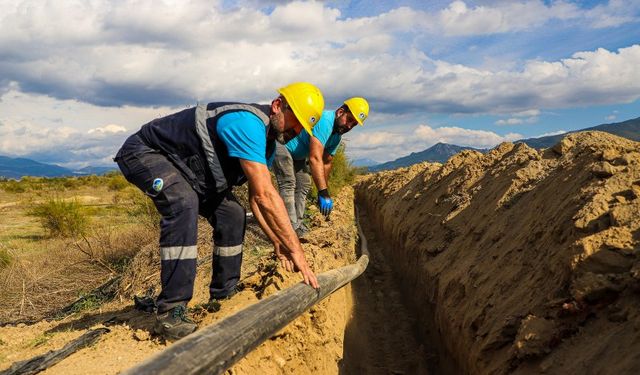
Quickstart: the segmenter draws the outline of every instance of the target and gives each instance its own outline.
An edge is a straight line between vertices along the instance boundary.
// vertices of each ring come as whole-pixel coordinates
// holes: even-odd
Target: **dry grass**
[[[97,179],[90,179],[92,186],[80,185],[54,193],[50,190],[36,191],[29,185],[21,192],[0,190],[0,212],[11,220],[0,222],[0,309],[0,324],[19,321],[32,321],[55,316],[63,308],[116,276],[121,277],[117,292],[122,298],[130,298],[134,295],[146,294],[150,289],[159,292],[160,288],[160,266],[157,223],[160,219],[150,201],[133,187],[122,187],[117,180],[110,185]],[[66,200],[75,200],[81,204],[91,218],[92,225],[85,233],[75,238],[47,238],[46,233],[28,213],[29,208],[35,203],[46,201],[52,194]],[[247,227],[243,272],[245,276],[252,273],[264,263],[272,252],[272,248],[263,232],[253,223]],[[200,219],[198,240],[199,256],[202,272],[210,272],[212,245],[212,229],[205,219]],[[77,309],[88,309],[97,307],[102,302],[88,297]],[[247,190],[245,186],[235,190],[239,201],[247,208]],[[65,186],[65,180],[55,180],[56,186]],[[13,184],[13,189],[19,191],[20,185]],[[46,183],[37,180],[41,187]]]
[[[21,320],[34,320],[53,315],[58,310],[125,270],[133,257],[144,245],[157,241],[157,231],[149,225],[145,225],[146,218],[141,219],[144,210],[135,210],[139,201],[145,203],[145,197],[135,197],[135,192],[122,187],[118,176],[94,177],[89,178],[55,179],[28,179],[19,182],[11,181],[9,189],[5,189],[7,182],[0,183],[0,212],[4,219],[0,225],[0,323]],[[30,208],[49,201],[53,196],[60,202],[76,202],[90,219],[91,225],[76,238],[48,238],[45,231],[34,217],[29,215]],[[132,198],[127,200],[117,199],[124,194]]]

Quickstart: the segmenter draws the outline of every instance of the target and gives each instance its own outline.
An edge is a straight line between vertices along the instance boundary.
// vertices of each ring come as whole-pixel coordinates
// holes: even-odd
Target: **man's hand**
[[[333,207],[333,201],[329,194],[327,189],[323,189],[323,190],[318,191],[318,205],[321,213],[326,217],[328,217]]]
[[[305,283],[318,290],[319,285],[316,277],[308,265],[303,254],[290,251],[281,245],[276,243],[274,246],[274,250],[278,259],[280,260],[281,266],[290,272],[301,272]]]
[[[274,251],[276,255],[276,256],[280,262],[281,266],[289,272],[297,272],[298,270],[296,269],[294,264],[292,260],[285,255],[287,252],[284,253],[280,250],[282,245],[278,243],[274,243]]]
[[[249,199],[253,213],[264,232],[274,244],[274,250],[283,267],[294,272],[298,270],[302,273],[305,283],[317,289],[319,287],[316,277],[306,262],[303,249],[288,217],[286,209],[282,200],[271,181],[271,177],[266,165],[258,162],[240,159],[240,164],[249,183]]]

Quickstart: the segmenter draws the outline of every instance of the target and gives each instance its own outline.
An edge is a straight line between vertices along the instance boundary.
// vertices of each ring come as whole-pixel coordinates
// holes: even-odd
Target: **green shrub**
[[[119,191],[124,189],[129,186],[129,182],[126,180],[122,174],[114,174],[104,178],[108,180],[107,185],[109,189],[110,190],[115,191]]]
[[[337,151],[332,160],[332,166],[328,182],[331,195],[336,195],[345,186],[350,185],[354,182],[358,169],[352,166],[346,156],[344,143],[341,143]],[[314,183],[312,185],[312,197],[314,201],[317,196],[317,190]]]
[[[345,185],[350,185],[354,182],[356,174],[356,169],[352,167],[345,153],[345,145],[342,143],[333,158],[332,163],[332,167],[329,179],[329,183],[330,191],[339,192]]]
[[[88,216],[84,211],[82,206],[75,200],[69,201],[65,201],[61,199],[51,198],[43,203],[38,203],[31,209],[30,214],[37,217],[43,227],[51,237],[68,237],[80,235],[84,233],[88,225]]]
[[[26,191],[25,187],[19,181],[13,180],[6,180],[8,181],[3,181],[1,184],[2,189],[6,192],[11,193],[22,193]]]
[[[88,176],[84,176],[80,177],[81,185],[83,186],[98,187],[104,185],[105,181],[105,180],[102,176],[92,175],[86,175]]]

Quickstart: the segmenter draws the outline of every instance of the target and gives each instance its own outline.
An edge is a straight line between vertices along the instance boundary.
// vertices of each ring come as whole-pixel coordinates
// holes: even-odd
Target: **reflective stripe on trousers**
[[[225,297],[233,291],[239,280],[241,271],[243,243],[245,231],[246,221],[245,209],[240,205],[232,194],[228,193],[217,206],[209,219],[210,224],[214,227],[214,250],[212,267],[213,271],[212,280],[210,286],[210,298],[217,299]]]

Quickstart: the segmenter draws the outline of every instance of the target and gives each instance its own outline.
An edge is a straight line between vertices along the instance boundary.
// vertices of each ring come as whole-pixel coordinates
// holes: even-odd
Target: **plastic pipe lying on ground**
[[[365,240],[358,222],[362,255],[356,263],[317,275],[320,289],[316,290],[305,284],[300,283],[281,291],[222,320],[216,324],[205,327],[178,341],[163,351],[149,358],[140,364],[122,373],[127,375],[140,374],[221,374],[227,369],[268,338],[276,333],[309,308],[359,276],[366,269],[369,259]]]

